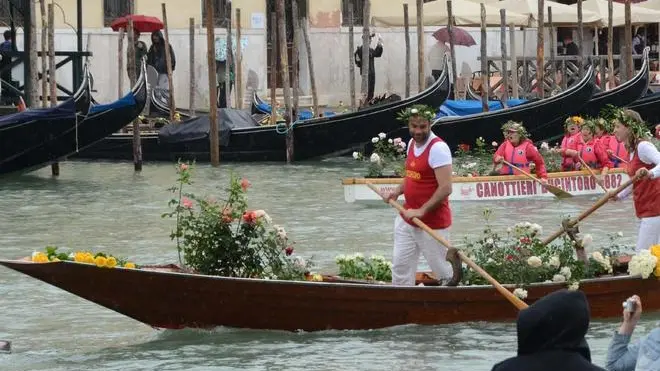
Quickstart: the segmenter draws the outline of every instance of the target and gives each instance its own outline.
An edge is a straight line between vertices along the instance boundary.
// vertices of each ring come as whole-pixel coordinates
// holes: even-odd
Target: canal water
[[[370,331],[332,331],[313,333],[296,333],[218,328],[213,331],[159,331],[58,289],[0,266],[0,338],[13,341],[13,354],[0,354],[0,370],[218,370],[490,370],[493,364],[516,353],[515,323],[473,323],[439,326],[406,326]],[[67,162],[61,165],[61,177],[52,179],[49,167],[23,176],[0,179],[0,258],[19,258],[50,245],[80,250],[105,251],[143,264],[176,262],[176,247],[168,237],[174,222],[159,215],[167,211],[168,189],[175,180],[174,164],[145,163],[142,173],[134,174],[132,163],[103,163]],[[312,258],[321,272],[335,272],[335,255],[357,252],[391,257],[394,210],[385,204],[365,205],[344,203],[341,182],[342,177],[362,175],[363,170],[350,159],[332,159],[288,166],[269,164],[227,164],[215,169],[206,164],[196,165],[194,191],[199,195],[222,195],[231,171],[250,180],[249,207],[266,209],[276,223],[284,226],[295,241],[297,253]],[[555,229],[564,215],[576,215],[594,203],[596,197],[583,197],[564,201],[544,200],[453,203],[454,221],[451,240],[458,242],[466,235],[480,233],[483,227],[482,212],[487,207],[495,211],[492,224],[503,230],[515,222],[528,221],[542,225],[546,234]],[[607,233],[624,232],[623,241],[632,245],[637,224],[631,202],[609,203],[583,222],[582,231],[593,235],[595,244],[607,242]],[[617,325],[617,320],[593,321],[588,338],[595,363],[603,366],[609,341]],[[636,334],[642,334],[656,325],[657,317],[645,316]]]

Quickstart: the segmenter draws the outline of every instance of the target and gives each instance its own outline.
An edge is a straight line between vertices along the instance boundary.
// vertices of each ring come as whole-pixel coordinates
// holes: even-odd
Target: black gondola
[[[660,91],[646,96],[634,102],[626,107],[635,111],[639,113],[642,118],[651,126],[655,126],[656,124],[660,124]]]
[[[643,52],[641,68],[633,78],[614,88],[606,91],[597,91],[585,106],[572,112],[584,116],[598,116],[600,112],[606,105],[610,104],[616,107],[623,107],[631,104],[644,96],[648,90],[649,82],[649,54],[650,48],[646,47]]]
[[[88,74],[86,65],[84,77],[79,88],[72,97],[55,107],[49,108],[32,109],[0,117],[0,174],[7,173],[3,170],[7,164],[19,157],[24,156],[51,140],[60,136],[64,133],[75,128],[84,120],[88,113],[91,105],[91,94]]]
[[[146,66],[144,59],[141,73],[135,85],[130,92],[118,100],[109,104],[97,105],[91,107],[86,118],[76,126],[67,130],[60,135],[27,152],[0,163],[0,174],[4,174],[17,172],[23,173],[31,171],[63,159],[98,142],[127,125],[137,117],[145,106],[147,97]]]
[[[583,79],[566,90],[554,96],[530,102],[517,106],[494,111],[456,117],[443,117],[434,122],[432,128],[433,132],[444,140],[454,150],[461,144],[473,145],[478,137],[482,137],[488,144],[492,141],[500,142],[502,138],[501,125],[509,120],[522,121],[529,132],[559,118],[566,117],[568,113],[581,107],[590,99],[593,93],[593,66],[590,66],[584,75]],[[399,129],[387,135],[391,137],[400,137],[406,141],[411,138],[407,127],[403,126]]]
[[[396,119],[397,112],[413,104],[423,104],[439,107],[448,96],[450,84],[447,73],[444,72],[434,84],[424,91],[407,99],[371,107],[359,111],[328,117],[324,117],[296,122],[294,126],[294,145],[296,161],[329,156],[338,156],[352,151],[370,140],[375,133],[392,131],[401,126],[401,122]],[[259,126],[255,120],[250,127],[231,128],[219,119],[220,132],[220,153],[223,161],[286,161],[285,135],[279,126]],[[167,125],[161,129],[159,140],[153,135],[143,137],[143,160],[154,160],[171,161],[179,158],[209,161],[209,130],[208,119],[204,122],[197,118],[180,123]],[[80,153],[79,158],[132,159],[131,136],[117,134],[107,138],[100,143]],[[183,135],[179,129],[187,130],[185,126],[192,129]],[[231,114],[238,110],[228,110],[227,114]],[[225,113],[219,112],[219,116]]]

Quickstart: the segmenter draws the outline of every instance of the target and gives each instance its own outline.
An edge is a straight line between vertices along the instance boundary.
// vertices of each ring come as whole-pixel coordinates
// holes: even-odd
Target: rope
[[[298,125],[299,121],[297,120],[290,124],[292,125],[287,127],[287,126],[286,122],[281,122],[276,124],[275,128],[277,133],[280,134],[286,134],[294,128],[297,123]]]

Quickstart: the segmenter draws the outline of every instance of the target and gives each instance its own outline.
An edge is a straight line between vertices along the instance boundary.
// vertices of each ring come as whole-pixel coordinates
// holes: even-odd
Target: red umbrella
[[[454,45],[460,45],[470,47],[468,46],[476,45],[476,42],[468,32],[460,28],[452,27],[453,41]],[[450,40],[448,30],[446,27],[444,27],[434,32],[433,35],[438,41],[443,42],[449,44]]]
[[[116,19],[111,23],[111,27],[113,31],[117,31],[121,28],[127,29],[130,18],[133,20],[133,28],[139,32],[151,32],[159,30],[164,28],[163,22],[159,18],[150,16],[130,14]]]

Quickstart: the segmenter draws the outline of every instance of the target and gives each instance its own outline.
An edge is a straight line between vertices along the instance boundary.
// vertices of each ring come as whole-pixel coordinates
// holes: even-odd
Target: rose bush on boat
[[[405,169],[406,147],[408,145],[399,138],[387,138],[386,133],[380,133],[371,140],[373,147],[372,153],[368,156],[360,152],[353,152],[353,158],[359,161],[366,162],[367,166],[368,177],[398,176],[403,176]]]
[[[186,163],[179,163],[177,167],[178,183],[169,190],[176,195],[169,202],[172,212],[163,214],[163,217],[176,217],[176,225],[170,236],[177,244],[180,263],[197,273],[230,277],[241,277],[290,280],[303,280],[310,275],[311,262],[293,253],[294,249],[283,227],[273,224],[269,215],[263,210],[248,209],[246,192],[251,185],[247,178],[240,179],[232,174],[224,200],[198,197],[192,193],[184,192],[184,188],[192,184],[192,166]]]

